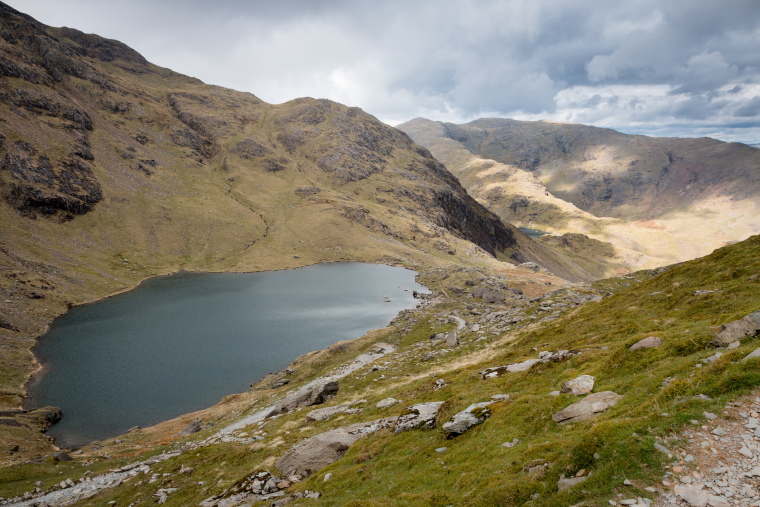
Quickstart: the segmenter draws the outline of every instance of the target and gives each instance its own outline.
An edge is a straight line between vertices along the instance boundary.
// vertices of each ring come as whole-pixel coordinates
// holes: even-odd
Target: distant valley
[[[612,130],[581,125],[546,122],[526,122],[504,119],[482,119],[461,125],[416,119],[398,126],[417,142],[425,146],[455,174],[472,195],[507,222],[557,233],[575,233],[613,244],[614,256],[597,259],[612,270],[649,268],[695,258],[722,246],[760,232],[760,151],[739,143],[726,143],[712,139],[655,138],[622,134]]]

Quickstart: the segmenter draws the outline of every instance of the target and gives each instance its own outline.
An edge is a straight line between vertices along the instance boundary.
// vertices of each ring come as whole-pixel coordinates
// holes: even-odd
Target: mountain
[[[630,269],[668,264],[704,255],[716,248],[760,232],[760,152],[744,144],[723,142],[708,138],[696,139],[654,138],[576,124],[519,121],[506,119],[483,119],[460,125],[418,118],[397,127],[425,146],[454,173],[473,196],[505,220],[519,225],[557,233],[579,233],[615,246],[615,259],[608,265]]]
[[[303,98],[278,105],[267,104],[254,95],[205,84],[200,81],[154,65],[122,43],[72,29],[48,27],[0,3],[0,289],[5,295],[0,301],[0,409],[19,407],[24,397],[23,386],[38,365],[30,349],[53,318],[73,306],[133,287],[145,278],[180,270],[247,271],[291,268],[320,262],[349,261],[381,262],[416,267],[465,263],[510,269],[515,263],[534,262],[569,280],[588,280],[595,276],[556,251],[536,243],[475,201],[446,168],[404,133],[386,125],[361,110],[326,100]]]

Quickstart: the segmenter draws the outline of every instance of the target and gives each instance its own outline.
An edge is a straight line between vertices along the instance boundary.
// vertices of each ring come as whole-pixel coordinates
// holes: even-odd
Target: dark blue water
[[[186,273],[148,280],[134,290],[88,305],[77,307],[54,322],[49,333],[42,338],[34,351],[45,369],[43,375],[29,385],[28,407],[51,405],[62,407],[64,418],[48,431],[59,446],[77,446],[119,434],[134,426],[146,426],[213,405],[225,395],[243,391],[270,372],[281,370],[299,355],[327,347],[336,341],[358,338],[370,330],[386,326],[400,310],[416,306],[411,291],[428,292],[414,281],[415,272],[401,268],[357,263],[320,264],[296,270],[255,273]]]
[[[545,231],[529,228],[519,228],[520,232],[521,231],[529,237],[532,238],[536,238],[541,236],[547,234]]]

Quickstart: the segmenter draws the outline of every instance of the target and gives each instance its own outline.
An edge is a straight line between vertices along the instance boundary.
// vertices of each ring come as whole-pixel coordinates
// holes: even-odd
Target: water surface
[[[547,232],[541,230],[529,228],[524,228],[520,227],[519,230],[521,231],[529,237],[532,238],[536,238],[541,236],[547,234]]]
[[[136,289],[92,304],[78,307],[53,322],[50,332],[42,338],[34,351],[46,371],[29,386],[28,407],[51,405],[62,407],[64,418],[48,431],[60,446],[78,446],[122,433],[134,425],[146,426],[215,404],[227,394],[243,391],[268,373],[280,370],[301,354],[326,347],[339,340],[356,339],[372,329],[384,327],[400,310],[416,306],[411,291],[428,292],[414,281],[415,272],[401,268],[357,263],[332,263],[285,271],[254,273],[186,273],[147,280]]]

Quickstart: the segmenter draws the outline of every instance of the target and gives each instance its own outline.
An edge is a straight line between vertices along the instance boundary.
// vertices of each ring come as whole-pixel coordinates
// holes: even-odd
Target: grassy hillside
[[[654,497],[644,487],[660,488],[668,457],[653,446],[656,442],[674,449],[678,444],[671,436],[694,420],[701,424],[704,411],[718,412],[724,403],[760,385],[759,360],[739,361],[759,346],[758,337],[747,339],[712,362],[705,360],[716,352],[710,345],[720,325],[760,309],[760,236],[719,250],[705,258],[662,269],[541,293],[552,287],[514,273],[496,277],[474,269],[435,269],[422,278],[437,294],[429,306],[401,315],[391,326],[358,340],[302,357],[291,366],[291,390],[382,342],[396,344],[398,351],[384,361],[363,367],[341,381],[338,395],[326,403],[327,407],[353,401],[363,412],[340,415],[319,423],[304,420],[307,408],[238,430],[237,435],[262,437],[254,441],[202,443],[221,428],[284,396],[282,388],[272,389],[273,377],[212,409],[90,447],[73,462],[52,462],[1,469],[0,476],[10,494],[28,491],[40,479],[47,488],[67,477],[77,480],[86,468],[94,472],[135,461],[135,454],[172,449],[185,451],[151,468],[161,479],[151,483],[139,476],[86,501],[82,505],[122,504],[148,498],[160,488],[178,488],[168,496],[168,506],[193,504],[224,492],[246,477],[266,470],[275,474],[274,461],[298,441],[336,427],[404,413],[405,407],[421,402],[443,401],[435,430],[381,431],[355,442],[341,459],[291,487],[286,492],[320,491],[320,500],[300,500],[301,505],[574,505],[604,505],[620,491],[626,497]],[[580,398],[571,394],[551,395],[562,383],[583,374],[597,377],[594,392],[612,391],[623,396],[617,404],[587,421],[563,425],[553,422],[552,415]],[[492,416],[462,435],[448,440],[440,428],[451,416],[473,403],[490,400],[495,394],[508,394],[510,399],[492,404]],[[539,364],[526,371],[483,380],[483,369],[535,358],[539,352],[563,349],[580,352],[564,361]],[[528,299],[511,299],[503,304],[486,304],[471,295],[475,288],[500,283],[523,288]],[[429,335],[453,328],[452,314],[471,322],[460,335],[461,345],[449,348]],[[190,437],[177,437],[178,431],[193,417],[211,423],[211,427]],[[556,484],[561,475],[571,477],[582,471],[589,479],[560,493]],[[658,336],[664,343],[658,348],[629,351],[630,345],[647,336]],[[482,316],[519,307],[522,318],[492,321]],[[374,404],[389,396],[403,401],[398,405],[379,410]],[[579,297],[605,294],[604,298],[578,305]],[[518,440],[511,448],[501,444]],[[434,358],[421,361],[430,352]]]

